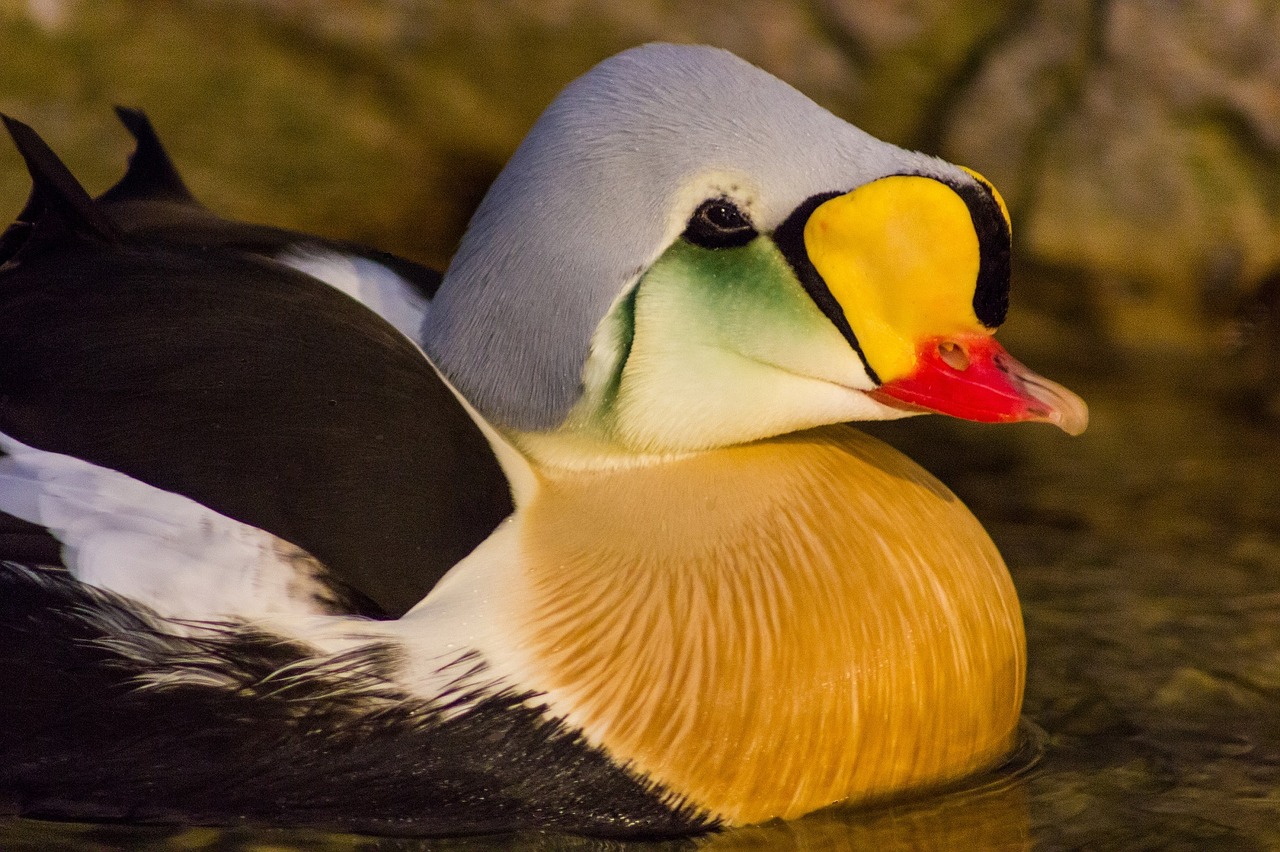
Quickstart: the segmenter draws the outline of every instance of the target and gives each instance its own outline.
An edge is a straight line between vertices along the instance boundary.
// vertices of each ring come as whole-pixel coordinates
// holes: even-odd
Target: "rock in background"
[[[438,265],[446,262],[473,206],[543,106],[567,80],[618,49],[654,39],[718,44],[771,71],[875,135],[970,165],[994,180],[1011,204],[1021,265],[1016,314],[1038,328],[1072,327],[1126,346],[1204,349],[1219,317],[1280,259],[1280,6],[1266,0],[831,0],[679,3],[656,0],[385,0],[152,0],[0,0],[0,110],[33,123],[95,192],[119,176],[129,144],[109,108],[119,102],[147,108],[199,197],[223,214],[369,242]],[[28,189],[17,156],[0,154],[0,198],[16,214]]]

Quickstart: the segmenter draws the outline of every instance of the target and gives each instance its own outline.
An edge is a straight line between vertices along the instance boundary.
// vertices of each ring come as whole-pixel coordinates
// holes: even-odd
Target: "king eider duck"
[[[139,114],[122,113],[139,144],[123,181],[94,200],[28,127],[8,121],[35,181],[31,199],[0,245],[0,504],[11,549],[0,571],[0,656],[10,688],[0,703],[0,798],[19,813],[60,818],[311,826],[386,834],[464,834],[534,827],[613,837],[674,836],[869,801],[952,781],[999,762],[1016,738],[1026,664],[1018,599],[1000,555],[979,523],[945,487],[900,453],[842,423],[935,411],[982,422],[1046,421],[1078,434],[1088,417],[1079,398],[1017,363],[991,337],[1008,306],[1010,222],[996,190],[976,173],[874,140],[764,72],[719,49],[651,44],[610,58],[570,85],[543,114],[483,200],[442,283],[407,263],[359,247],[223,221],[194,202]]]

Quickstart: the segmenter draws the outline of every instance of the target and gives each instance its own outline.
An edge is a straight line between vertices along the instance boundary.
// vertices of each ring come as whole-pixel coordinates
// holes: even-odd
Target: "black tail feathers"
[[[32,190],[27,202],[15,221],[0,237],[0,263],[10,260],[20,252],[32,250],[50,239],[74,236],[115,242],[119,236],[116,228],[66,166],[31,127],[8,116],[0,116],[28,168],[32,181]]]
[[[125,174],[118,182],[99,197],[100,201],[108,203],[138,200],[159,200],[197,205],[198,203],[187,187],[146,114],[140,109],[117,106],[115,110],[120,120],[135,139],[136,145]]]

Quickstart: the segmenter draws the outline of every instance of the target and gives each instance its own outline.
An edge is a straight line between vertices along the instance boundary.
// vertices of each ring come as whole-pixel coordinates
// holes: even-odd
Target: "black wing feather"
[[[328,286],[241,246],[244,231],[213,217],[206,231],[218,238],[167,239],[118,215],[127,203],[94,203],[30,127],[7,120],[30,167],[39,203],[31,208],[30,236],[0,270],[0,429],[34,447],[75,456],[183,495],[300,546],[327,565],[338,583],[371,600],[386,614],[398,616],[423,597],[448,568],[477,545],[512,510],[506,482],[482,434],[417,349],[379,316]],[[143,199],[141,205],[211,214],[192,204]],[[14,558],[29,558],[32,539],[12,540]]]

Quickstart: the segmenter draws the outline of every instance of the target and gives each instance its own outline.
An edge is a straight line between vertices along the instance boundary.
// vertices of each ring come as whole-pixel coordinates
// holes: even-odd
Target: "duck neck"
[[[832,427],[623,469],[560,470],[541,479],[535,495],[518,512],[518,601],[507,630],[521,662],[522,680],[544,694],[551,712],[563,716],[590,740],[680,797],[736,823],[798,815],[828,804],[949,780],[997,759],[1010,746],[1020,710],[1025,654],[1018,601],[1003,562],[984,530],[954,495],[914,463],[872,438],[846,427]]]

